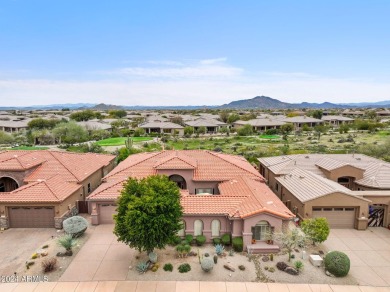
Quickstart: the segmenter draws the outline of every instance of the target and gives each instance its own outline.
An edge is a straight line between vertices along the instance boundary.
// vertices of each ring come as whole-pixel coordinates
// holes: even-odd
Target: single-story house
[[[265,178],[269,186],[294,214],[301,219],[316,217],[326,217],[333,228],[348,228],[365,229],[370,226],[375,227],[380,226],[387,227],[390,223],[390,163],[361,154],[302,154],[263,158],[259,159],[259,171]]]
[[[143,128],[147,134],[156,133],[166,134],[170,134],[172,135],[176,133],[180,136],[184,136],[184,127],[178,124],[177,124],[170,122],[147,122],[142,124],[141,125],[140,123],[139,128]]]
[[[198,118],[198,119],[191,121],[186,121],[185,124],[187,126],[193,127],[195,132],[201,127],[205,127],[207,133],[217,133],[221,127],[229,127],[228,124],[215,119],[209,118]]]
[[[330,125],[337,126],[344,124],[350,124],[354,122],[354,119],[347,117],[343,116],[327,115],[328,116],[324,116],[320,119],[322,120],[326,123]]]
[[[103,178],[103,183],[93,192],[88,196],[93,224],[113,223],[113,216],[116,211],[116,202],[125,181],[130,177],[141,178],[156,174],[165,175],[175,182],[181,190],[181,203],[184,209],[183,224],[184,228],[178,235],[191,234],[195,236],[204,234],[209,242],[214,238],[228,232],[234,237],[243,237],[245,247],[250,246],[256,252],[256,244],[252,245],[252,240],[259,242],[264,241],[267,231],[276,230],[283,230],[295,216],[277,197],[264,182],[264,179],[253,166],[242,157],[201,150],[188,150],[176,151],[172,150],[150,153],[142,153],[130,156],[116,167],[113,171]]]
[[[86,208],[85,199],[101,182],[101,178],[109,173],[114,167],[115,156],[89,153],[85,154],[53,151],[13,151],[0,152],[0,228],[35,227],[49,227],[62,228],[62,221],[75,214],[86,211],[81,209]]]
[[[322,120],[306,116],[296,116],[294,117],[289,117],[282,120],[284,122],[293,124],[296,131],[301,130],[304,125],[305,125],[311,128],[324,123]]]
[[[268,119],[263,118],[261,119],[254,119],[246,121],[244,121],[240,120],[233,123],[233,127],[237,129],[241,128],[245,125],[251,125],[254,131],[257,132],[263,132],[270,129],[279,129],[282,125],[286,124],[286,123],[280,120],[270,118]]]

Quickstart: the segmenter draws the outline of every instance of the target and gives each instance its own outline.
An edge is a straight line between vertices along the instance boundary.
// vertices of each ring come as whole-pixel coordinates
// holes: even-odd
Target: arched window
[[[194,236],[203,235],[203,222],[200,220],[195,220],[194,223]]]
[[[13,179],[9,177],[3,177],[1,178],[0,179],[0,192],[10,192],[18,188],[19,187],[17,182]]]
[[[220,231],[221,225],[219,220],[213,220],[211,223],[212,237],[219,237],[220,235]]]
[[[184,220],[181,220],[182,229],[178,231],[178,236],[180,237],[184,237],[185,235],[186,224]]]
[[[267,221],[261,220],[263,221],[259,221],[253,228],[252,226],[252,238],[256,240],[265,240],[266,238],[267,233],[271,232],[271,229],[269,224]]]
[[[169,177],[169,181],[170,180],[176,183],[180,189],[187,189],[186,181],[185,180],[182,176],[178,175],[172,175]]]

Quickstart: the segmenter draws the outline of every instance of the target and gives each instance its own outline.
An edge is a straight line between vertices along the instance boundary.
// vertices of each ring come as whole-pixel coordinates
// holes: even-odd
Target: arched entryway
[[[182,176],[178,175],[172,175],[169,177],[169,181],[170,180],[176,183],[180,189],[187,189],[186,181],[185,180]]]
[[[271,233],[271,228],[269,222],[264,220],[260,221],[256,224],[256,225],[252,227],[252,239],[257,240],[266,240],[267,235],[270,231]]]
[[[19,187],[17,182],[13,179],[9,177],[3,177],[1,178],[0,179],[0,192],[10,192],[18,188]]]

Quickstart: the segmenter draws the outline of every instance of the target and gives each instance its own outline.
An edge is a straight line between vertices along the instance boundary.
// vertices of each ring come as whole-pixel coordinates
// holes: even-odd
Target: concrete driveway
[[[338,229],[332,230],[328,239],[323,245],[326,250],[337,250],[345,252],[351,258],[351,268],[350,272],[359,283],[360,285],[379,286],[390,286],[390,230],[383,228],[369,228],[368,230],[362,231],[347,229]],[[129,247],[116,241],[116,237],[112,232],[114,225],[98,225],[92,235],[78,253],[72,262],[58,281],[122,281],[127,279],[128,271],[131,257],[135,255],[129,252]]]
[[[358,281],[360,285],[385,286],[390,286],[390,230],[379,227],[375,227],[364,231],[360,231],[352,229],[336,229],[332,230],[328,239],[323,245],[330,251],[333,250],[338,250],[347,254],[351,261],[351,267],[350,274]]]
[[[0,271],[0,275],[11,275],[22,266],[24,267],[24,263],[28,260],[35,251],[41,248],[42,244],[51,238],[51,236],[57,236],[57,231],[53,228],[12,228],[7,230],[0,232],[0,244],[1,252]]]

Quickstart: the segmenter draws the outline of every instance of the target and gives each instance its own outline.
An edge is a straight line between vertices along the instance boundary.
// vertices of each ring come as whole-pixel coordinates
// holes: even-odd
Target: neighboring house
[[[279,129],[283,124],[284,126],[285,122],[275,119],[271,119],[259,118],[258,119],[254,119],[246,121],[242,121],[240,120],[233,123],[233,127],[237,129],[238,129],[248,124],[252,126],[253,130],[256,132],[262,132],[271,129]]]
[[[184,127],[178,124],[173,123],[169,122],[147,122],[142,124],[141,125],[140,123],[139,128],[143,128],[147,134],[156,133],[166,134],[170,134],[172,135],[176,133],[180,136],[184,136]]]
[[[354,111],[346,109],[342,113],[343,116],[351,116],[362,117],[366,114],[365,113],[364,111]]]
[[[80,121],[82,122],[77,122],[77,124],[83,126],[86,130],[90,131],[95,130],[103,130],[112,131],[112,127],[110,124],[102,122],[94,121]]]
[[[79,202],[85,202],[86,196],[98,187],[103,176],[113,169],[115,156],[89,153],[84,154],[52,151],[14,151],[0,152],[0,228],[19,227],[49,227],[62,228],[62,221],[68,217],[78,213],[78,209],[87,206]]]
[[[306,116],[295,116],[297,117],[292,117],[283,119],[282,121],[283,121],[286,123],[290,123],[294,125],[294,128],[296,131],[301,130],[304,125],[306,125],[311,128],[322,124],[323,122],[322,120]]]
[[[22,131],[27,129],[28,127],[28,123],[30,120],[31,119],[27,119],[25,120],[4,120],[0,120],[0,130],[3,131],[11,133],[16,132]]]
[[[326,123],[330,125],[337,126],[344,124],[352,124],[354,121],[354,119],[347,117],[343,116],[327,115],[328,116],[323,116],[321,119]]]
[[[167,176],[181,188],[181,201],[184,211],[183,221],[185,228],[178,233],[182,236],[186,234],[199,235],[204,234],[208,241],[225,233],[230,233],[234,237],[243,236],[245,247],[251,246],[256,252],[256,245],[251,245],[252,240],[263,241],[267,232],[274,229],[280,230],[286,227],[289,221],[295,217],[265,184],[262,176],[242,157],[201,150],[183,150],[181,151],[166,151],[151,153],[143,153],[130,156],[116,167],[110,174],[103,178],[103,182],[87,199],[91,205],[92,224],[113,223],[113,215],[116,211],[116,202],[122,188],[128,177],[141,178],[158,174]]]
[[[228,127],[228,124],[215,119],[209,118],[198,118],[198,119],[191,121],[186,121],[185,124],[187,126],[193,127],[195,132],[201,127],[205,127],[206,129],[206,133],[210,133],[210,134],[218,132],[220,128],[224,127]]]
[[[387,227],[390,223],[390,164],[368,156],[357,154],[304,154],[262,158],[258,159],[260,172],[266,179],[270,187],[295,215],[301,219],[316,217],[326,217],[333,228],[348,228],[365,229],[369,226],[383,226]]]
[[[378,111],[376,112],[377,116],[382,117],[390,117],[390,110],[380,110],[382,111]]]

